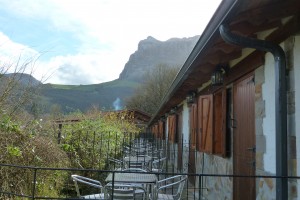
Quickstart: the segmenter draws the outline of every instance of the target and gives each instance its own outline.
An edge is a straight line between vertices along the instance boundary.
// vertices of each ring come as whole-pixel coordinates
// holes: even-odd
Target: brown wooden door
[[[233,109],[234,115],[233,124],[234,128],[233,139],[233,164],[234,162],[233,170],[235,175],[255,175],[255,115],[254,106],[255,91],[253,75],[247,77],[240,80],[234,84],[233,103]],[[250,200],[255,199],[255,178],[234,178],[233,184],[234,190],[234,200]]]
[[[196,165],[195,161],[196,151],[196,141],[197,131],[197,104],[195,103],[191,105],[189,111],[189,125],[190,129],[189,146],[189,156],[188,169],[188,173],[191,174],[196,174]],[[193,184],[195,184],[196,177],[194,176],[189,176],[189,181]]]
[[[183,144],[182,139],[183,138],[182,135],[182,112],[181,110],[178,114],[177,123],[177,132],[178,130],[177,134],[178,148],[178,158],[177,162],[178,160],[177,167],[178,165],[178,170],[182,170],[182,148]]]

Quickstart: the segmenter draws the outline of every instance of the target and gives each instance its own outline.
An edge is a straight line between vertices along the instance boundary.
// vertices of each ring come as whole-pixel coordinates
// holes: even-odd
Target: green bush
[[[127,133],[130,133],[134,135],[139,134],[139,129],[135,124],[133,118],[133,113],[126,111],[121,112],[99,112],[87,115],[80,114],[80,113],[75,116],[79,121],[75,123],[71,123],[63,125],[62,132],[62,138],[63,136],[61,147],[68,155],[71,161],[71,165],[75,168],[96,169],[103,169],[106,165],[106,157],[116,157],[121,154],[122,148],[122,143],[130,142]]]
[[[0,163],[21,166],[48,167],[68,167],[69,163],[68,158],[65,152],[61,150],[59,146],[49,137],[41,134],[37,131],[32,131],[37,127],[32,125],[23,128],[4,114],[0,119],[1,126],[0,127]],[[0,183],[0,187],[2,191],[14,193],[31,195],[33,184],[34,170],[30,169],[8,166],[0,166],[0,175],[1,179]],[[37,170],[38,177],[36,184],[36,195],[47,195],[58,196],[66,178],[66,174],[62,172],[55,177],[53,171]],[[29,133],[28,130],[32,130]]]

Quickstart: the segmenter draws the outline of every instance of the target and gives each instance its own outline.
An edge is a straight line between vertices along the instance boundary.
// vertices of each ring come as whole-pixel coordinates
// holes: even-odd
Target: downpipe
[[[246,37],[238,35],[234,33],[230,32],[228,25],[222,24],[219,28],[220,34],[225,42],[247,48],[251,48],[263,51],[272,53],[275,61],[275,110],[276,132],[276,176],[280,176],[276,180],[276,199],[280,200],[284,200],[288,199],[288,182],[287,178],[288,173],[287,162],[287,106],[286,83],[286,61],[285,54],[283,50],[278,44],[274,44],[268,41],[251,38]]]

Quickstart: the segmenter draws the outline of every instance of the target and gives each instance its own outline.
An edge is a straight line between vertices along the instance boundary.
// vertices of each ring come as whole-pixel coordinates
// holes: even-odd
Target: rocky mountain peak
[[[200,36],[196,36],[189,38],[172,38],[168,40],[164,41],[160,41],[149,35],[147,38],[139,42],[137,51],[130,55],[130,57],[119,77],[121,79],[135,81],[139,82],[143,80],[143,77],[146,72],[157,65],[164,64],[170,67],[175,67],[182,66],[198,40]]]

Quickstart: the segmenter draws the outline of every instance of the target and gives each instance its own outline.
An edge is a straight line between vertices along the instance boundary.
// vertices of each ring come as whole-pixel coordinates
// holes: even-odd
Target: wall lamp
[[[192,91],[190,91],[186,97],[187,104],[189,104],[189,105],[195,102],[196,92]]]
[[[165,121],[166,119],[165,115],[164,115],[160,117],[160,121]]]
[[[228,72],[229,68],[227,65],[217,65],[211,76],[211,85],[214,86],[219,86],[223,85],[224,81],[224,75]]]
[[[171,109],[169,113],[172,114],[176,114],[177,110],[177,106],[176,106],[172,108]]]

